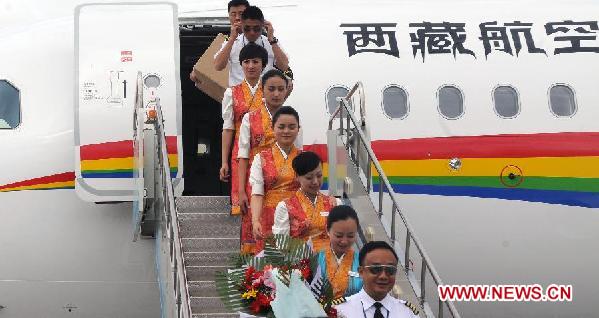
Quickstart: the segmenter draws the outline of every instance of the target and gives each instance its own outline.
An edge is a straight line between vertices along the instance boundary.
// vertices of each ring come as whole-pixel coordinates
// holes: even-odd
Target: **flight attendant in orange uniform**
[[[273,146],[256,154],[253,160],[250,171],[251,199],[252,221],[253,234],[256,241],[255,253],[260,252],[264,247],[264,239],[272,233],[275,209],[278,203],[292,196],[299,188],[292,166],[292,161],[301,151],[293,144],[298,135],[300,126],[298,113],[291,107],[283,105],[273,116],[273,129],[276,141]]]
[[[286,234],[296,238],[302,238],[303,240],[311,243],[313,250],[316,253],[329,246],[329,238],[327,234],[327,219],[332,208],[342,203],[338,199],[321,193],[320,191],[323,181],[322,161],[316,153],[309,151],[301,153],[291,162],[298,181],[300,185],[300,189],[293,194],[289,199],[279,202],[275,211],[274,224],[272,230],[273,234]]]
[[[272,124],[272,116],[283,104],[288,94],[288,79],[281,71],[274,69],[265,73],[261,80],[262,88],[264,96],[264,103],[257,109],[244,115],[240,127],[238,155],[238,190],[240,202],[247,202],[247,194],[251,194],[251,188],[247,180],[247,171],[252,162],[255,155],[264,150],[269,149],[275,144],[275,137]],[[255,243],[252,231],[252,226],[251,209],[240,203],[242,214],[241,237],[241,252],[246,254],[253,252]],[[296,138],[296,147],[301,150],[301,145],[300,138]]]
[[[221,181],[227,181],[231,176],[231,193],[232,209],[231,214],[236,215],[241,214],[238,192],[238,168],[237,159],[239,135],[241,122],[244,115],[249,112],[260,108],[263,102],[263,96],[262,87],[260,84],[260,75],[266,64],[268,58],[266,50],[262,47],[254,44],[248,44],[241,50],[239,58],[246,79],[240,84],[230,87],[225,91],[222,103],[223,107],[222,117],[223,121],[222,144],[222,153],[220,175]],[[229,160],[231,157],[231,166],[229,169]]]

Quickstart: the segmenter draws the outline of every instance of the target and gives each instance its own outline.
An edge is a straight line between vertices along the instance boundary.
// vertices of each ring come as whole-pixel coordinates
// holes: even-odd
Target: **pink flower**
[[[258,277],[252,281],[252,285],[253,287],[257,287],[263,283],[263,278],[264,280],[263,276],[259,276],[261,277]]]
[[[274,291],[276,290],[276,286],[273,279],[273,274],[270,268],[268,271],[265,267],[264,278],[264,282],[263,282],[266,287],[270,288]],[[272,268],[272,267],[273,266],[269,267]]]

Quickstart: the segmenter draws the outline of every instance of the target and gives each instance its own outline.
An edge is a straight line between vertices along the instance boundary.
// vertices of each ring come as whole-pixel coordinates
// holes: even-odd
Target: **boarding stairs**
[[[230,257],[239,251],[239,238],[240,218],[229,216],[230,206],[229,197],[195,197],[189,196],[175,197],[172,175],[168,157],[163,115],[159,95],[144,96],[141,72],[138,76],[134,126],[135,167],[134,174],[137,184],[137,199],[134,203],[133,220],[133,240],[137,240],[141,237],[153,236],[156,241],[156,265],[161,297],[162,318],[223,318],[238,317],[239,314],[229,312],[220,301],[215,287],[214,272],[226,270]]]
[[[240,219],[229,215],[230,207],[228,197],[175,197],[164,131],[164,123],[159,96],[153,96],[150,103],[144,100],[140,73],[138,81],[137,100],[134,119],[135,173],[138,197],[134,204],[134,218],[133,239],[137,240],[141,236],[154,235],[156,242],[156,262],[161,298],[162,318],[236,317],[240,314],[229,312],[219,300],[214,281],[214,272],[226,270],[230,256],[239,251],[239,235]],[[361,244],[369,239],[385,240],[397,249],[403,271],[398,271],[396,294],[421,307],[420,317],[460,317],[452,303],[436,301],[436,286],[442,283],[400,209],[397,199],[374,154],[367,138],[362,86],[358,83],[345,98],[339,98],[339,106],[329,122],[328,140],[329,164],[329,184],[331,193],[342,198],[359,212],[361,227],[359,231]],[[360,96],[360,122],[353,116],[351,102],[355,94]],[[339,125],[339,129],[332,129],[335,124]],[[371,180],[379,180],[375,186]]]
[[[189,301],[192,317],[196,318],[205,317],[238,317],[238,314],[228,312],[218,297],[214,280],[215,271],[225,271],[230,257],[239,251],[240,242],[239,238],[240,218],[229,215],[230,208],[229,197],[178,197],[177,201],[177,216],[182,242],[183,258],[187,275],[187,285],[190,297]]]
[[[420,317],[461,317],[452,302],[442,301],[438,298],[437,287],[443,284],[440,277],[402,210],[399,201],[372,148],[369,137],[369,128],[367,124],[364,89],[362,83],[358,82],[352,88],[347,96],[338,98],[339,105],[329,120],[327,135],[329,194],[336,196],[341,196],[357,211],[360,221],[359,235],[361,242],[372,240],[382,240],[388,242],[396,250],[403,271],[398,271],[394,293],[400,298],[420,306],[421,310]],[[354,106],[358,107],[359,119],[354,115]]]

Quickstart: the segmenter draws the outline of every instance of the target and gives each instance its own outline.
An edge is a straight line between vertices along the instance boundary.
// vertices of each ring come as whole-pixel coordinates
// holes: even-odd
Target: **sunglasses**
[[[397,270],[397,266],[391,265],[367,265],[369,266],[364,266],[364,268],[368,269],[369,272],[374,275],[378,275],[382,273],[384,269],[386,274],[390,276],[394,276],[396,274]]]
[[[252,31],[258,33],[262,31],[262,26],[261,26],[255,25],[257,26],[244,26],[243,29],[244,32],[248,32]]]

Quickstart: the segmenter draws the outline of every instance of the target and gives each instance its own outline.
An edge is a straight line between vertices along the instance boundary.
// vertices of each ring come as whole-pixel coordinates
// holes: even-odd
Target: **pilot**
[[[347,298],[346,302],[336,306],[337,311],[340,316],[348,318],[418,318],[418,312],[413,305],[405,301],[394,298],[389,294],[395,283],[395,277],[397,270],[398,257],[392,247],[384,241],[373,241],[365,244],[360,251],[359,256],[360,267],[358,268],[359,274],[363,281],[363,287],[361,291],[354,295]]]
[[[216,54],[214,63],[216,71],[222,71],[229,63],[229,86],[233,86],[239,84],[244,78],[242,69],[239,64],[239,54],[242,48],[250,43],[254,43],[265,48],[268,53],[268,62],[265,68],[265,72],[271,69],[276,65],[277,68],[284,71],[288,71],[288,57],[282,49],[277,39],[274,35],[274,28],[270,22],[264,20],[264,16],[261,10],[255,6],[248,6],[243,12],[241,16],[241,30],[244,32],[240,34],[237,27],[239,23],[234,21],[232,25],[230,37]],[[261,33],[264,27],[266,30],[266,36]]]

